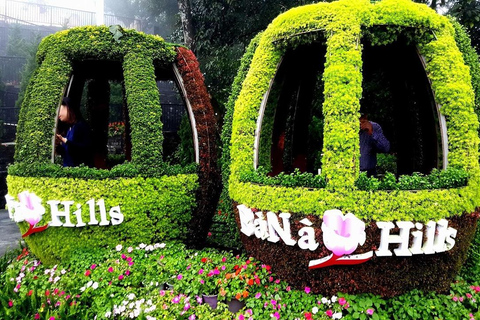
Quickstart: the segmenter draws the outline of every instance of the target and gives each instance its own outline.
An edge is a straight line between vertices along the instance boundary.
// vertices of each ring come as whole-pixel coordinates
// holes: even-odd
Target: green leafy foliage
[[[10,175],[6,178],[10,195],[16,195],[25,190],[31,191],[45,201],[52,200],[70,200],[76,203],[70,210],[72,223],[77,223],[75,216],[76,204],[80,205],[82,210],[81,216],[87,226],[78,228],[50,227],[44,231],[28,237],[25,240],[32,250],[47,264],[53,264],[70,258],[74,249],[104,247],[111,243],[112,239],[117,239],[121,242],[133,241],[138,243],[145,242],[159,241],[165,239],[186,239],[188,235],[188,228],[196,202],[195,194],[198,187],[197,175],[188,175],[164,176],[157,178],[134,177],[130,178],[113,178],[91,179],[87,170],[86,177],[81,178],[47,177],[21,177]],[[123,223],[115,226],[87,225],[90,220],[89,207],[86,202],[91,199],[99,200],[104,198],[107,214],[111,207],[119,206],[124,218]],[[42,226],[51,221],[51,208],[45,203],[46,212],[38,226]],[[24,222],[19,224],[22,234],[28,229],[28,224]],[[62,205],[58,210],[63,210]]]
[[[356,187],[360,190],[370,191],[381,190],[417,190],[440,189],[457,188],[466,186],[468,179],[468,173],[462,169],[450,168],[443,170],[433,169],[430,175],[423,175],[420,173],[414,173],[411,175],[402,175],[397,180],[394,174],[387,172],[381,180],[374,177],[367,177],[366,173],[362,172],[356,182]]]
[[[314,175],[307,172],[301,173],[299,169],[295,169],[293,173],[289,174],[286,174],[282,172],[276,176],[268,176],[268,170],[260,166],[257,170],[241,174],[240,181],[246,182],[250,182],[265,185],[278,185],[288,187],[295,187],[318,188],[325,188],[326,182],[323,176],[319,175]]]
[[[386,0],[374,3],[357,0],[322,3],[295,8],[277,17],[262,34],[236,102],[231,131],[229,194],[234,201],[263,210],[297,212],[320,215],[326,210],[336,208],[354,213],[358,218],[366,220],[407,220],[426,221],[430,219],[439,219],[474,211],[480,201],[479,182],[477,118],[474,112],[473,93],[468,70],[455,43],[454,29],[448,20],[425,6],[408,1],[398,1]],[[362,93],[362,48],[359,44],[363,37],[375,38],[377,43],[389,43],[401,35],[407,34],[411,42],[417,45],[426,62],[427,74],[431,82],[436,101],[442,106],[441,112],[445,115],[448,133],[448,169],[445,173],[435,172],[427,177],[414,174],[397,180],[394,175],[388,173],[381,182],[360,175],[359,164],[358,115]],[[323,77],[324,87],[323,113],[324,117],[322,175],[326,182],[325,188],[310,190],[303,186],[270,186],[263,183],[271,178],[265,176],[261,186],[248,180],[260,178],[253,171],[255,129],[260,105],[276,72],[281,58],[288,49],[320,39],[326,37],[327,54]],[[421,191],[409,191],[413,189],[425,189]],[[396,190],[394,193],[381,190]],[[363,190],[379,190],[374,192]]]

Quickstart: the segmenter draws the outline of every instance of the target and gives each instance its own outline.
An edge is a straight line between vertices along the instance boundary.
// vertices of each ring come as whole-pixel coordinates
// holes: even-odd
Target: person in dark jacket
[[[361,112],[360,123],[360,130],[359,134],[360,144],[360,171],[365,171],[369,177],[376,175],[377,153],[388,153],[390,149],[390,143],[384,135],[381,126],[373,121],[369,121],[367,114]]]
[[[89,126],[82,118],[78,108],[73,108],[69,98],[63,98],[60,108],[58,117],[60,121],[66,125],[66,132],[63,134],[56,134],[56,138],[58,143],[57,152],[62,155],[64,167],[73,167],[82,164],[89,166],[93,166],[93,159],[91,137],[91,132]]]

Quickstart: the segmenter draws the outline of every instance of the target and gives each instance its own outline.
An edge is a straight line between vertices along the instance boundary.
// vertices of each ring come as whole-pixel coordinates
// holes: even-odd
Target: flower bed
[[[425,319],[430,318],[453,319],[474,319],[479,316],[480,287],[460,281],[455,282],[446,294],[423,293],[415,290],[395,298],[385,299],[371,294],[351,295],[339,293],[325,296],[313,294],[308,286],[296,291],[275,274],[271,267],[253,259],[208,249],[200,251],[188,250],[181,244],[173,243],[141,244],[136,246],[118,245],[112,248],[76,252],[75,258],[68,263],[46,266],[26,249],[21,252],[7,254],[13,261],[7,262],[5,257],[0,266],[0,318],[9,319],[150,319],[278,319],[387,319],[400,318]],[[220,299],[216,310],[204,303],[201,294],[210,287],[215,289],[209,292],[222,296],[222,288],[233,294],[224,284],[232,279],[231,273],[244,276],[235,278],[236,286],[248,293],[241,297],[246,306],[234,314],[227,310],[226,297]],[[167,291],[161,286],[165,281],[173,284],[173,289]]]

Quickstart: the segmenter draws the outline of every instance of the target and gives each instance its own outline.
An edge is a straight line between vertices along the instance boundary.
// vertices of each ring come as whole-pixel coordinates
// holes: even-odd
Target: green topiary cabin
[[[50,221],[50,206],[45,203],[50,200],[73,201],[69,219],[75,224],[74,211],[80,208],[83,222],[91,221],[89,206],[93,206],[99,220],[99,201],[103,198],[106,211],[119,205],[124,222],[116,225],[88,225],[81,227],[48,227],[45,231],[32,234],[25,239],[32,251],[46,263],[53,263],[68,258],[74,250],[123,243],[151,243],[168,239],[181,240],[200,246],[204,242],[218,197],[220,178],[216,168],[215,121],[209,98],[197,60],[191,51],[181,46],[167,43],[160,37],[123,29],[119,26],[105,27],[88,26],[59,32],[46,38],[41,42],[37,55],[38,66],[30,81],[20,113],[14,165],[10,166],[7,181],[9,194],[15,198],[20,192],[29,191],[42,199],[46,212],[38,226],[44,225]],[[55,152],[54,133],[61,131],[57,118],[58,109],[64,95],[80,107],[84,118],[91,128],[94,138],[94,168],[84,166],[64,168],[57,163],[61,160]],[[23,233],[27,230],[28,224],[22,221],[19,226]],[[65,206],[59,205],[59,212],[66,210]]]
[[[480,202],[477,120],[470,75],[454,39],[455,31],[449,20],[423,5],[406,0],[386,0],[374,3],[361,0],[341,0],[333,3],[321,3],[295,8],[279,16],[252,44],[244,62],[250,67],[242,74],[243,82],[234,107],[232,124],[222,135],[228,136],[231,129],[229,193],[235,204],[236,218],[244,246],[249,254],[270,265],[277,274],[299,288],[308,287],[325,294],[369,292],[391,297],[415,288],[427,290],[446,291],[465,260],[477,223],[477,207]],[[360,112],[367,112],[371,120],[380,123],[391,144],[391,153],[378,156],[377,177],[369,177],[360,171],[359,122]],[[332,256],[335,234],[348,239],[360,235],[355,251]],[[363,225],[355,235],[348,233],[347,221]],[[332,217],[346,229],[329,230]],[[438,241],[443,231],[452,233]],[[330,212],[334,209],[340,210],[343,216]],[[431,250],[434,239],[439,246]],[[390,250],[391,256],[381,255]]]

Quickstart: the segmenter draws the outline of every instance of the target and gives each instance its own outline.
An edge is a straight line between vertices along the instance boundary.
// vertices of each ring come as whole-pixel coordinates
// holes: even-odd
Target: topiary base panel
[[[260,239],[254,236],[247,236],[240,232],[243,245],[248,254],[271,266],[274,273],[287,282],[293,287],[302,290],[306,287],[310,288],[312,292],[327,295],[335,295],[339,292],[355,294],[360,293],[372,293],[387,297],[399,295],[414,289],[426,291],[447,292],[450,286],[465,260],[467,256],[468,248],[474,236],[479,214],[477,212],[448,218],[448,226],[456,229],[455,245],[448,251],[429,255],[423,254],[408,256],[373,256],[369,261],[355,265],[336,265],[315,269],[309,269],[309,261],[324,258],[333,253],[323,245],[321,225],[322,219],[313,215],[306,215],[292,214],[290,221],[292,238],[298,241],[298,230],[305,226],[298,222],[305,217],[312,221],[315,232],[315,239],[319,244],[318,248],[314,251],[300,249],[298,245],[288,246],[281,240],[275,243]],[[360,254],[377,250],[380,242],[381,231],[374,221],[365,223],[366,240],[364,244],[356,249],[352,254]],[[235,218],[240,230],[240,219],[238,210],[235,202]],[[399,233],[399,228],[393,228],[389,234],[395,235]],[[389,249],[393,252],[399,244],[390,244]],[[410,246],[412,240],[410,234]]]

